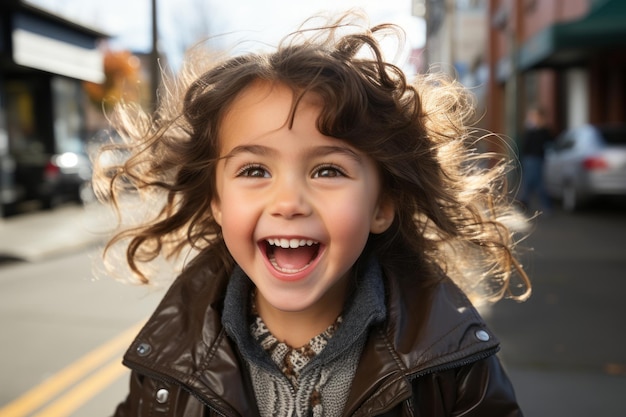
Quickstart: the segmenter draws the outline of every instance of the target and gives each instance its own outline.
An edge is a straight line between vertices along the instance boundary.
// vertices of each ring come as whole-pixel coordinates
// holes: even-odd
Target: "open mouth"
[[[279,272],[293,274],[301,271],[307,268],[318,256],[320,247],[320,243],[316,241],[308,239],[302,239],[270,238],[265,240],[265,249],[267,258],[273,267]]]

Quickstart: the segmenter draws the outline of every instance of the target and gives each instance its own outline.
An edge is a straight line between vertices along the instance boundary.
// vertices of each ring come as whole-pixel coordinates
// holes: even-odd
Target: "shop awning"
[[[571,66],[583,63],[588,59],[590,55],[599,50],[613,48],[622,46],[626,48],[626,0],[600,0],[593,3],[590,13],[581,19],[575,21],[555,24],[546,28],[532,37],[520,47],[518,58],[518,66],[521,71],[537,68]]]
[[[29,5],[23,5],[22,8],[13,12],[10,19],[11,28],[12,54],[13,61],[19,65],[77,79],[99,83],[104,82],[103,53],[97,46],[98,40],[106,38],[106,35],[63,19]]]
[[[93,48],[86,48],[23,30],[18,30],[13,31],[13,57],[15,62],[20,65],[45,71],[81,80],[99,83],[104,82],[103,54],[100,50]]]

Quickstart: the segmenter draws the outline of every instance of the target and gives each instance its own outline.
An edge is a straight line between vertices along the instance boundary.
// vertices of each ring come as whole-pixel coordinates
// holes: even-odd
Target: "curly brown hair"
[[[159,256],[176,257],[191,247],[204,266],[217,274],[229,274],[235,264],[221,237],[221,229],[212,216],[210,204],[216,193],[215,172],[219,154],[219,125],[225,113],[235,98],[257,79],[280,83],[294,90],[293,114],[297,109],[299,98],[309,91],[321,97],[323,105],[317,124],[320,133],[343,140],[371,157],[378,166],[385,194],[395,205],[395,218],[391,228],[379,235],[371,235],[361,259],[375,254],[385,270],[442,268],[470,295],[478,295],[481,299],[496,300],[510,293],[512,275],[519,277],[522,288],[513,298],[526,298],[530,290],[528,279],[516,258],[514,250],[520,238],[513,226],[526,224],[510,203],[506,181],[508,162],[506,157],[477,152],[477,140],[467,123],[473,111],[472,97],[462,86],[440,74],[422,74],[409,82],[401,68],[383,59],[380,35],[401,35],[397,26],[385,24],[369,28],[357,25],[349,14],[316,29],[302,29],[284,38],[275,51],[243,54],[214,61],[193,57],[162,98],[158,111],[150,117],[133,106],[118,106],[111,123],[125,142],[107,146],[104,152],[128,150],[131,157],[114,169],[96,169],[95,180],[100,198],[113,201],[122,214],[123,200],[137,197],[125,195],[130,188],[159,208],[158,212],[138,225],[121,231],[108,243],[107,250],[116,243],[124,243],[127,263],[142,282],[150,282],[149,274],[142,268]],[[152,202],[155,195],[165,196],[160,203]]]

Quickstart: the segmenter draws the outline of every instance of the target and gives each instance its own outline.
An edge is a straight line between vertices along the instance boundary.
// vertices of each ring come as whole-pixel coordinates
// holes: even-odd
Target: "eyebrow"
[[[353,150],[345,146],[338,146],[331,145],[327,146],[321,146],[315,147],[306,152],[308,157],[322,157],[334,154],[342,154],[352,159],[358,163],[362,163],[362,158]],[[234,148],[227,154],[221,158],[226,162],[236,156],[243,153],[248,153],[261,156],[274,156],[278,154],[278,150],[262,145],[239,145]]]
[[[333,154],[342,154],[350,158],[359,163],[362,163],[362,158],[353,150],[348,147],[344,146],[322,146],[312,149],[309,153],[309,155],[314,157],[319,156],[327,156]]]
[[[242,153],[248,153],[261,156],[272,155],[279,153],[272,148],[261,145],[239,145],[232,149],[229,153],[225,155],[221,158],[227,162],[234,157]]]

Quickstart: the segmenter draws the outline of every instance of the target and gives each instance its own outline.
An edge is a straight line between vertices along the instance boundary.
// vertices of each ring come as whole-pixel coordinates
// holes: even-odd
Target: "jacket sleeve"
[[[420,416],[491,417],[522,417],[523,415],[517,402],[512,385],[503,368],[497,356],[493,355],[485,359],[457,368],[424,376],[414,387],[413,399],[416,415]]]
[[[485,359],[457,369],[455,373],[456,387],[456,395],[453,411],[451,415],[467,417],[489,416],[498,417],[522,417],[522,413],[517,401],[513,387],[496,354]]]

